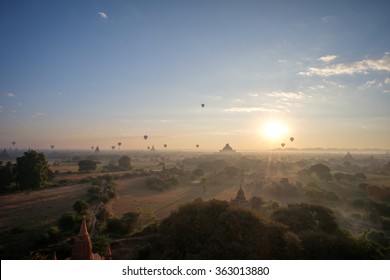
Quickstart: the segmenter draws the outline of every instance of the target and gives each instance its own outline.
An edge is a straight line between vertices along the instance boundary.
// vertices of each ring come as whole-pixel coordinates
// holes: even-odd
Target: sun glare
[[[286,134],[287,130],[287,129],[284,125],[279,122],[269,122],[264,126],[263,131],[264,134],[268,139],[273,140],[277,140],[281,138]]]

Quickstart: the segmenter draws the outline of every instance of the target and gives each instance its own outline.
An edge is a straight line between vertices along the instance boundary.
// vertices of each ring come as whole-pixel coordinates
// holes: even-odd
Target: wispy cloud
[[[108,15],[104,12],[98,12],[99,16],[104,19],[107,19],[108,17]]]
[[[243,112],[247,113],[256,112],[278,112],[280,111],[276,109],[272,109],[261,107],[231,107],[233,108],[229,108],[223,109],[223,112]]]
[[[370,80],[368,81],[367,81],[362,85],[358,87],[360,90],[364,90],[370,88],[375,87],[377,88],[382,87],[382,83],[377,81],[378,80]]]
[[[328,63],[336,59],[338,57],[335,55],[325,55],[327,56],[323,56],[318,59],[319,60],[323,62]]]
[[[303,99],[305,95],[301,92],[271,92],[273,93],[268,93],[267,96],[280,98],[280,99],[284,101],[299,100]]]
[[[6,93],[6,97],[7,96],[11,98],[15,97],[16,95],[13,93],[10,92]]]
[[[333,16],[325,16],[321,18],[321,21],[325,23],[328,23],[333,21],[337,18]]]
[[[324,67],[309,67],[307,71],[297,73],[300,75],[313,76],[315,75],[329,77],[327,76],[342,75],[352,75],[358,73],[367,74],[371,71],[381,71],[390,72],[390,53],[386,52],[382,58],[376,60],[374,59],[366,59],[358,61],[348,64],[335,64]]]
[[[46,114],[42,112],[37,112],[32,116],[35,118],[44,117]]]

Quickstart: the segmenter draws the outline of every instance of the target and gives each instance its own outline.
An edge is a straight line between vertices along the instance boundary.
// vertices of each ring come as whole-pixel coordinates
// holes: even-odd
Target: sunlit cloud
[[[340,75],[352,75],[358,73],[367,74],[371,71],[381,71],[390,72],[390,53],[385,53],[381,59],[373,60],[375,59],[367,59],[348,64],[335,64],[320,68],[318,67],[309,67],[307,71],[297,73],[300,75],[313,76],[315,75],[329,77],[327,76]]]
[[[6,93],[6,97],[7,96],[11,98],[15,97],[16,95],[13,93],[10,92]]]
[[[326,88],[324,85],[316,85],[314,86],[310,86],[309,89],[314,90],[322,90]]]
[[[273,93],[268,93],[267,96],[280,98],[284,101],[293,100],[300,100],[304,98],[304,93],[300,92],[271,92]]]
[[[256,112],[278,112],[280,111],[276,109],[272,109],[261,107],[231,107],[233,108],[229,108],[223,109],[223,112],[243,112],[247,113]]]
[[[107,19],[108,17],[106,13],[104,12],[98,12],[99,16],[104,19]]]
[[[325,55],[327,56],[323,56],[318,59],[319,60],[323,62],[328,63],[336,59],[338,57],[335,55]]]

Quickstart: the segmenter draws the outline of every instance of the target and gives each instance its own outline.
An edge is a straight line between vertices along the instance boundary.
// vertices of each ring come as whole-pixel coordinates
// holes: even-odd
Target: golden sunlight
[[[280,122],[273,121],[265,124],[263,128],[263,133],[268,139],[273,140],[277,140],[282,138],[286,134],[288,130],[287,127],[280,123]]]

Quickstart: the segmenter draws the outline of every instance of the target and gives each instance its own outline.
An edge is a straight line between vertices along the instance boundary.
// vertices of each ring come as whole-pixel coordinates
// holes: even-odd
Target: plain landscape
[[[51,175],[44,184],[37,187],[23,186],[13,183],[3,186],[0,198],[1,254],[1,259],[51,259],[54,251],[62,259],[70,257],[73,237],[77,234],[82,216],[88,216],[90,232],[94,221],[94,229],[91,233],[93,243],[97,249],[111,243],[113,259],[133,259],[153,257],[172,258],[202,258],[203,254],[194,249],[182,254],[165,256],[155,248],[154,239],[163,233],[158,229],[184,209],[198,204],[198,212],[209,203],[224,203],[225,210],[237,208],[258,218],[271,220],[295,236],[296,245],[301,251],[300,255],[274,255],[276,259],[293,258],[309,258],[303,253],[306,240],[299,230],[299,214],[307,225],[306,233],[319,230],[322,234],[338,234],[327,231],[325,219],[330,219],[353,240],[363,243],[366,251],[350,253],[349,258],[388,258],[390,242],[390,154],[386,151],[378,151],[374,154],[361,151],[320,152],[277,149],[261,153],[218,152],[142,151],[57,151],[50,150],[41,153],[47,161]],[[329,212],[329,217],[322,217],[311,208],[316,224],[325,223],[324,228],[311,227],[305,213],[312,206],[320,206]],[[16,149],[1,153],[13,162],[33,150],[23,152]],[[283,221],[281,213],[294,207],[302,207],[301,212],[295,212],[296,218]],[[323,253],[323,248],[318,250],[318,258],[343,258],[333,252]],[[212,258],[232,258],[221,247]],[[109,186],[111,191],[105,198],[98,197],[99,189]],[[95,163],[90,170],[80,170],[82,160]],[[215,234],[201,228],[197,234],[204,234],[205,242]],[[199,227],[204,222],[198,216],[190,217],[188,213],[181,218],[193,220],[199,218]],[[237,201],[240,187],[244,193],[243,201]],[[7,164],[2,160],[1,171],[6,170]],[[246,231],[243,224],[237,232]],[[123,158],[127,159],[127,165],[123,166]],[[324,242],[323,246],[329,246],[329,240]],[[249,253],[242,258],[252,258]],[[189,234],[195,233],[183,233],[190,240]],[[172,237],[175,230],[172,225]],[[234,237],[228,242],[235,242]]]

